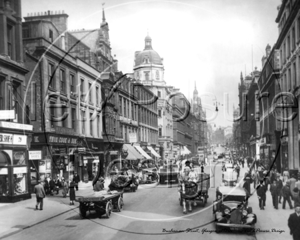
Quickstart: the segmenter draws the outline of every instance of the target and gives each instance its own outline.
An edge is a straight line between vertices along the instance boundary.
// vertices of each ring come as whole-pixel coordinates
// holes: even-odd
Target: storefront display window
[[[13,170],[13,195],[18,195],[28,193],[27,184],[27,167],[15,167]]]
[[[25,152],[23,151],[15,151],[13,155],[13,165],[26,165],[26,163]]]
[[[0,196],[8,196],[9,192],[9,188],[8,173],[8,169],[6,168],[0,168]]]

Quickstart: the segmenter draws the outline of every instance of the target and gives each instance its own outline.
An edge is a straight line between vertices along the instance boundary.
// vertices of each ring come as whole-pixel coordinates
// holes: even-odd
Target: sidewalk
[[[21,230],[35,225],[39,223],[73,210],[78,207],[78,203],[76,201],[74,205],[69,206],[69,197],[63,198],[60,190],[59,195],[49,196],[48,194],[44,201],[44,206],[42,211],[38,210],[35,210],[36,200],[35,194],[32,194],[32,198],[24,201],[13,203],[0,203],[0,208],[1,216],[6,216],[0,218],[0,239],[7,237]],[[76,196],[84,195],[93,192],[92,187],[92,182],[87,183],[79,182],[79,191],[76,191]]]
[[[272,201],[272,197],[270,191],[267,191],[266,205],[265,210],[260,210],[258,198],[256,192],[249,198],[249,206],[252,206],[253,212],[257,215],[256,232],[257,230],[256,237],[257,240],[273,240],[292,239],[287,223],[290,214],[294,212],[294,210],[290,210],[288,204],[286,206],[286,210],[282,209],[282,204],[278,204],[278,211],[273,206]],[[240,176],[244,176],[246,169],[241,168],[241,172]],[[254,189],[253,184],[251,184],[251,192],[253,193]],[[281,233],[277,232],[273,232],[277,230],[278,231],[285,231]],[[261,232],[263,231],[270,231],[268,232]]]

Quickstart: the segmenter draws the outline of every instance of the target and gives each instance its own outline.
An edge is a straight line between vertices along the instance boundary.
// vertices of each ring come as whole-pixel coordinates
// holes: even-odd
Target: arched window
[[[6,166],[10,165],[9,157],[5,152],[1,151],[0,152],[0,167]]]

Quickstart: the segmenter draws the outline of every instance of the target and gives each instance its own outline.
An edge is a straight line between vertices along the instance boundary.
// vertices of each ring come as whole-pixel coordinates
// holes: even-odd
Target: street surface
[[[109,219],[104,218],[99,218],[92,212],[88,215],[88,219],[81,219],[78,208],[49,220],[41,223],[10,236],[7,239],[63,239],[131,239],[181,239],[185,238],[192,239],[197,239],[201,238],[206,239],[255,239],[255,236],[251,236],[243,234],[228,233],[202,232],[206,230],[211,231],[215,230],[212,211],[212,203],[215,198],[215,188],[210,188],[208,202],[205,207],[199,205],[193,208],[193,212],[185,215],[182,212],[182,208],[179,204],[178,198],[177,185],[172,186],[164,185],[159,185],[142,189],[139,188],[137,192],[133,193],[124,193],[124,200],[125,204],[123,212],[113,212]],[[216,173],[215,186],[219,185],[221,181],[221,164],[218,164],[215,168]],[[210,173],[210,166],[205,166],[205,172]],[[185,231],[180,233],[178,231]]]

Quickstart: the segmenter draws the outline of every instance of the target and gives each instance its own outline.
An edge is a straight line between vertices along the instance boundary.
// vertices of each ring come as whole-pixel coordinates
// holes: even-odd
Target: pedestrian
[[[56,180],[55,181],[55,189],[57,196],[59,194],[60,186],[61,188],[61,183],[59,179],[59,175],[58,175]]]
[[[274,180],[270,187],[270,193],[271,191],[273,205],[275,209],[278,209],[278,192],[277,187],[276,180]]]
[[[36,184],[34,188],[34,192],[36,195],[36,209],[37,211],[39,206],[40,206],[40,210],[43,210],[43,199],[45,198],[46,194],[43,186],[41,180],[39,180],[37,186]]]
[[[104,188],[104,182],[105,182],[103,177],[100,177],[94,186],[94,191],[98,191],[96,192],[103,190]]]
[[[277,179],[276,183],[277,187],[278,199],[278,203],[281,204],[282,193],[283,183],[280,177],[280,174],[277,174]]]
[[[237,164],[235,168],[235,169],[237,173],[237,178],[239,178],[240,172],[240,166]]]
[[[49,183],[50,191],[50,195],[53,195],[55,187],[55,183],[53,179],[51,177]]]
[[[244,168],[244,166],[245,160],[242,158],[241,157],[242,168]]]
[[[290,177],[290,175],[288,169],[286,168],[283,172],[283,182],[287,182],[287,181]]]
[[[248,198],[251,194],[251,192],[250,188],[251,190],[250,182],[251,180],[249,176],[247,176],[244,178],[244,182],[243,187],[246,191],[247,192],[247,196]]]
[[[44,185],[43,183],[44,187],[44,188],[46,195],[50,193],[50,189],[48,180],[45,178],[44,181]]]
[[[261,210],[264,210],[266,198],[266,187],[264,181],[260,181],[260,183],[257,187],[256,190],[257,188],[257,194],[259,201],[259,206]]]
[[[288,221],[288,226],[290,230],[290,234],[293,236],[293,240],[299,240],[300,238],[300,227],[299,229],[300,223],[300,205],[296,205],[295,208],[295,213],[290,214]]]
[[[287,201],[291,210],[293,208],[292,206],[291,199],[290,184],[289,182],[286,182],[286,185],[282,188],[283,200],[283,204],[282,208],[285,209],[285,205]]]
[[[62,189],[62,194],[65,199],[67,195],[69,190],[68,182],[64,180],[66,179],[62,178],[62,183],[61,181]]]
[[[299,191],[297,187],[294,187],[292,190],[292,198],[294,202],[294,206],[299,205],[300,205],[300,198]]]
[[[69,191],[70,205],[74,205],[75,196],[75,192],[76,184],[74,180],[75,179],[72,179],[69,186]]]
[[[75,182],[75,186],[77,192],[78,190],[78,184],[80,181],[80,177],[79,176],[75,171],[75,174],[73,180]]]

